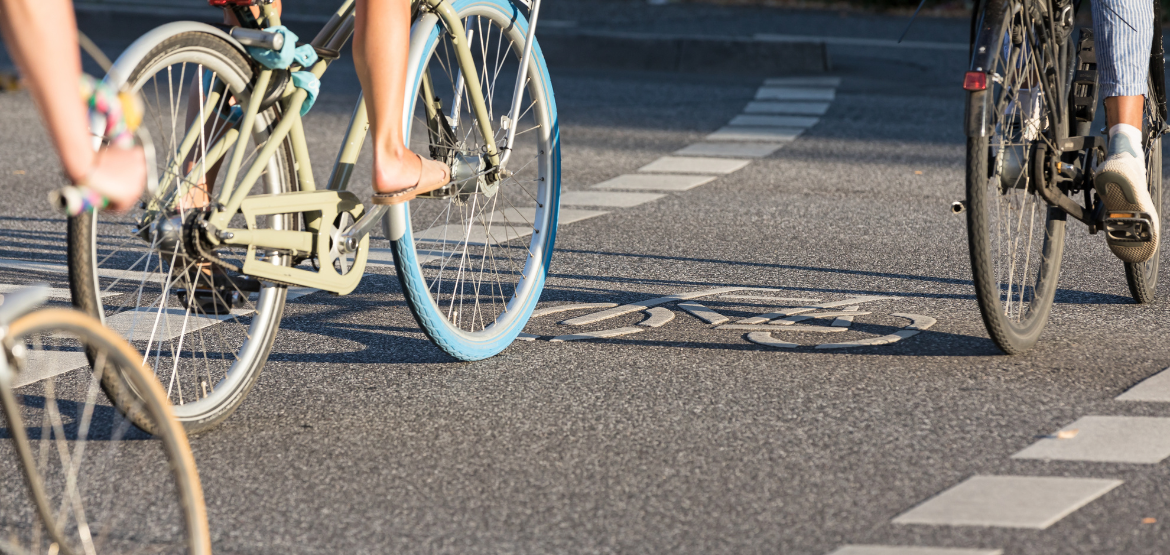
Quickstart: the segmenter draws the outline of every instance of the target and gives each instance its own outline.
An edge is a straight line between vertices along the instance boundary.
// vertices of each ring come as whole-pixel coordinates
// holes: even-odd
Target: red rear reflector
[[[986,89],[987,76],[986,73],[973,71],[965,73],[963,88],[969,91],[977,91]]]

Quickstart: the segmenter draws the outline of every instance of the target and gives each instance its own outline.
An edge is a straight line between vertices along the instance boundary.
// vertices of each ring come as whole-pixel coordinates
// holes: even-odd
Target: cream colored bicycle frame
[[[242,121],[208,150],[200,167],[212,167],[235,145],[218,197],[218,207],[206,218],[211,230],[205,237],[215,245],[248,247],[243,272],[256,277],[346,294],[355,288],[364,270],[369,233],[387,212],[384,206],[367,212],[346,189],[370,125],[363,97],[359,97],[326,190],[318,191],[314,180],[300,111],[308,93],[288,83],[282,95],[282,117],[241,179],[240,175],[249,137],[238,129],[253,129],[264,94],[253,94],[244,107]],[[449,0],[412,0],[413,21],[433,13],[445,27],[455,51],[461,77],[484,144],[485,172],[495,174],[510,152],[501,157],[465,30]],[[321,212],[326,216],[337,215],[340,210],[352,214],[356,223],[340,233],[340,253],[360,251],[351,271],[341,276],[323,259],[317,272],[264,263],[256,259],[256,250],[278,249],[302,256],[324,256],[331,239],[321,231],[332,227],[332,218],[306,217],[308,231],[254,229],[255,214]],[[299,192],[258,196],[248,194],[286,138],[292,146],[300,188]],[[354,31],[354,0],[346,0],[310,43],[316,47],[339,52]],[[168,169],[168,175],[179,175],[181,161],[186,160],[223,93],[211,89],[196,120],[192,123]],[[530,59],[539,4],[536,0],[517,81],[517,96],[525,81]],[[444,116],[434,100],[429,74],[423,72],[422,81],[428,121]],[[150,208],[174,207],[196,181],[188,176],[168,199]],[[273,72],[265,69],[256,76],[251,90],[266,91]],[[262,5],[262,15],[268,26],[280,25],[280,18],[269,5]],[[244,213],[249,229],[230,228],[230,221],[236,213]],[[320,79],[330,62],[321,58],[308,69]],[[517,119],[520,102],[513,102],[512,122]]]

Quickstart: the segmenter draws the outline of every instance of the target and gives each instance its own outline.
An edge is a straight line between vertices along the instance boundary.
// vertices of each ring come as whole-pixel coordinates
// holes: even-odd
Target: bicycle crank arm
[[[341,254],[347,254],[358,250],[362,243],[376,226],[380,225],[383,218],[390,209],[389,205],[376,205],[348,228],[342,231],[340,244],[337,248]]]
[[[1047,176],[1044,167],[1046,163],[1045,149],[1037,149],[1032,162],[1033,182],[1038,193],[1050,206],[1058,208],[1091,227],[1096,223],[1090,213],[1056,186],[1054,181],[1055,177],[1051,179]],[[1053,172],[1060,171],[1057,160],[1051,168]]]

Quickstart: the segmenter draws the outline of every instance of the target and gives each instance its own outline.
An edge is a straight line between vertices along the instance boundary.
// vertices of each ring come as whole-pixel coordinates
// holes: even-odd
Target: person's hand
[[[103,195],[108,201],[108,209],[118,212],[124,212],[133,208],[142,197],[146,184],[146,162],[142,147],[137,146],[129,149],[115,148],[105,148],[95,154],[95,163],[87,177],[85,185]]]

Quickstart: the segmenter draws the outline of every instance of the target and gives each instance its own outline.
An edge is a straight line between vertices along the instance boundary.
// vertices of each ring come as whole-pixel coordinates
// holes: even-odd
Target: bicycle
[[[322,76],[354,30],[354,2],[346,0],[310,43],[316,61],[275,70],[257,64],[246,48],[277,49],[279,18],[265,3],[258,21],[247,8],[253,0],[215,0],[233,9],[241,26],[229,28],[191,22],[165,24],[137,40],[116,61],[106,80],[147,100],[146,126],[151,127],[159,160],[157,191],[129,216],[84,213],[70,219],[68,267],[75,306],[105,322],[143,350],[189,434],[209,429],[231,414],[253,387],[274,343],[290,285],[345,295],[355,290],[367,266],[370,231],[381,222],[409,308],[426,335],[445,352],[460,360],[480,360],[502,351],[520,334],[539,298],[552,255],[560,196],[560,143],[555,100],[544,59],[534,35],[540,2],[531,3],[528,19],[512,0],[416,0],[413,4],[405,115],[407,145],[425,143],[432,157],[452,166],[452,184],[406,204],[369,209],[347,188],[369,125],[364,101],[359,98],[328,183],[320,189],[314,180],[301,113],[310,92],[298,85],[297,73]],[[102,383],[113,399],[126,394],[126,385],[111,377]],[[212,198],[203,205],[190,201],[197,192]]]
[[[16,492],[0,487],[0,552],[85,554],[130,552],[210,554],[210,536],[200,481],[184,429],[175,421],[160,384],[142,365],[142,356],[113,332],[80,311],[64,309],[33,310],[48,298],[48,288],[40,285],[0,297],[0,407],[32,501],[32,513],[16,500]],[[137,394],[117,403],[122,415],[99,403],[101,378],[116,372]],[[91,372],[55,373],[76,359],[85,360],[95,360]],[[114,480],[100,474],[112,468],[133,469],[134,480]],[[153,441],[130,427],[129,413],[135,421],[147,422]]]
[[[1058,281],[1068,216],[1087,225],[1090,234],[1104,232],[1114,237],[1139,241],[1148,236],[1153,223],[1139,214],[1107,213],[1093,186],[1096,164],[1105,159],[1105,137],[1091,135],[1098,104],[1096,60],[1091,29],[1081,29],[1073,42],[1077,9],[1072,0],[984,0],[973,12],[971,31],[971,64],[963,82],[968,94],[964,129],[967,135],[966,204],[969,247],[976,294],[986,328],[995,344],[1007,354],[1023,353],[1035,344],[1050,315]],[[1154,1],[1154,37],[1150,55],[1149,87],[1144,109],[1143,138],[1149,190],[1160,214],[1162,202],[1161,136],[1166,130],[1166,103],[1160,2]],[[1138,303],[1154,302],[1161,252],[1157,252],[1144,263],[1124,263],[1130,293]],[[1036,118],[1026,118],[1020,107],[1036,98],[1040,108]]]

